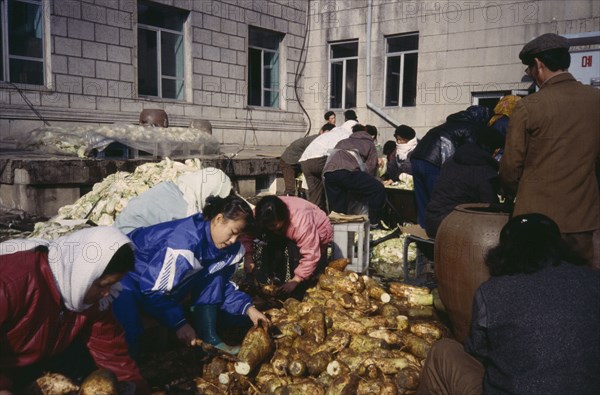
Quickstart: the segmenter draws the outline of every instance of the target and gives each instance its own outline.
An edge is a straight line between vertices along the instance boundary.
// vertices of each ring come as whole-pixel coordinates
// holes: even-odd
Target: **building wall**
[[[0,141],[20,140],[27,131],[44,125],[27,104],[22,94],[52,126],[62,126],[77,123],[111,123],[116,121],[137,123],[140,111],[150,108],[164,109],[168,114],[171,126],[188,126],[193,119],[206,119],[212,122],[214,136],[223,143],[257,145],[283,145],[303,135],[306,127],[304,116],[293,94],[293,83],[305,31],[306,5],[305,1],[169,0],[154,1],[191,12],[185,28],[188,57],[186,64],[186,100],[140,98],[137,94],[137,0],[43,0],[46,35],[46,64],[47,86],[19,85],[21,93],[12,85],[0,82]],[[248,29],[250,25],[284,33],[281,72],[282,109],[248,108],[246,98]]]
[[[141,109],[162,108],[167,112],[172,126],[188,126],[193,119],[207,119],[213,124],[213,133],[221,143],[255,145],[286,145],[306,132],[316,133],[324,121],[322,116],[329,108],[329,42],[347,39],[359,39],[357,114],[360,122],[375,124],[380,130],[382,142],[392,137],[393,126],[367,107],[366,57],[368,3],[372,3],[371,60],[371,102],[396,123],[410,124],[421,135],[444,120],[447,115],[465,108],[473,102],[473,93],[530,88],[517,54],[527,41],[546,32],[569,34],[600,31],[600,2],[593,0],[371,0],[154,0],[191,12],[186,28],[188,55],[186,100],[140,98],[137,94],[137,51],[136,0],[43,0],[45,18],[48,86],[19,86],[21,93],[11,85],[0,82],[0,142],[20,140],[28,130],[44,125],[22,96],[53,126],[87,123],[137,122]],[[252,25],[284,33],[280,87],[281,109],[250,108],[246,105],[248,28]],[[384,107],[384,87],[385,35],[419,31],[419,55],[417,79],[417,102],[415,107]],[[297,89],[293,89],[300,57],[306,61]],[[302,52],[307,20],[309,24],[306,52]],[[295,96],[296,90],[309,116],[305,116]],[[343,110],[335,109],[339,121],[343,121]]]
[[[420,136],[434,126],[444,121],[447,115],[464,109],[473,102],[473,92],[479,92],[528,89],[532,81],[525,81],[524,67],[518,59],[518,53],[526,42],[543,33],[569,34],[600,31],[600,2],[592,0],[488,1],[439,0],[372,0],[371,64],[371,102],[396,122],[412,125]],[[393,126],[366,106],[366,57],[368,1],[313,0],[311,4],[310,17],[310,42],[304,84],[306,95],[304,103],[313,121],[313,133],[323,122],[323,113],[328,110],[328,42],[349,39],[358,39],[359,44],[357,113],[359,121],[376,125],[380,129],[381,143],[393,136]],[[417,81],[417,102],[415,107],[384,107],[384,81],[385,35],[419,31],[419,51]],[[335,109],[339,122],[343,117],[343,110]]]

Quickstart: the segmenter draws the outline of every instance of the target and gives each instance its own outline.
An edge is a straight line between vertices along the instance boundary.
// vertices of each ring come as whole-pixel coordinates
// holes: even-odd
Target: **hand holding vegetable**
[[[185,325],[180,328],[176,331],[177,338],[183,343],[187,345],[191,345],[192,341],[193,340],[197,338],[197,336],[194,330],[191,326],[191,325],[186,323]]]
[[[254,327],[257,327],[260,321],[264,322],[268,327],[270,324],[270,322],[268,318],[261,312],[253,306],[252,306],[248,308],[247,314],[253,323]]]
[[[299,283],[299,281],[292,279],[291,280],[282,285],[279,289],[279,293],[282,294],[290,294],[295,290]]]

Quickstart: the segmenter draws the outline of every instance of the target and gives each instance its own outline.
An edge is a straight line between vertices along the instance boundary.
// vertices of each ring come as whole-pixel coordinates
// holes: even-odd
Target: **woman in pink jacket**
[[[323,269],[326,264],[327,256],[327,247],[333,238],[333,228],[326,214],[317,206],[301,198],[289,196],[266,196],[259,201],[255,209],[256,222],[258,234],[265,235],[266,246],[263,250],[263,269],[266,273],[275,275],[284,283],[280,289],[280,293],[299,296],[311,285],[310,281],[314,279],[313,275]],[[245,264],[245,269],[248,274],[254,271],[253,248],[252,242],[245,240],[243,245],[246,249]],[[288,258],[286,260],[284,251],[287,246]]]

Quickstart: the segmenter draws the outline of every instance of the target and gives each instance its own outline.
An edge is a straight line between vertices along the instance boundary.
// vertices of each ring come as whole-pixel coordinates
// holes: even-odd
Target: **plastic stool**
[[[417,254],[415,268],[415,272],[414,277],[410,278],[409,269],[408,251],[410,243],[416,243],[418,249],[418,243],[424,243],[434,245],[435,239],[425,239],[408,233],[404,241],[403,250],[403,270],[404,282],[408,284],[417,285],[425,285],[419,281],[419,277],[423,268],[425,264],[422,253],[417,250]]]
[[[369,248],[370,226],[369,220],[360,222],[333,223],[334,236],[333,239],[333,259],[343,258],[347,258],[350,262],[347,269],[360,273],[364,273],[368,269],[369,263]],[[358,239],[355,246],[355,238]]]

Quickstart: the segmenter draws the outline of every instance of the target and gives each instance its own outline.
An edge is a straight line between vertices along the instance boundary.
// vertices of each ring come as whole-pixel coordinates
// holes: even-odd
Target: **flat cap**
[[[546,33],[532,40],[526,44],[520,52],[519,55],[520,60],[525,64],[527,64],[526,59],[531,59],[532,56],[548,50],[561,48],[568,49],[570,48],[568,40],[564,37],[553,33]]]

